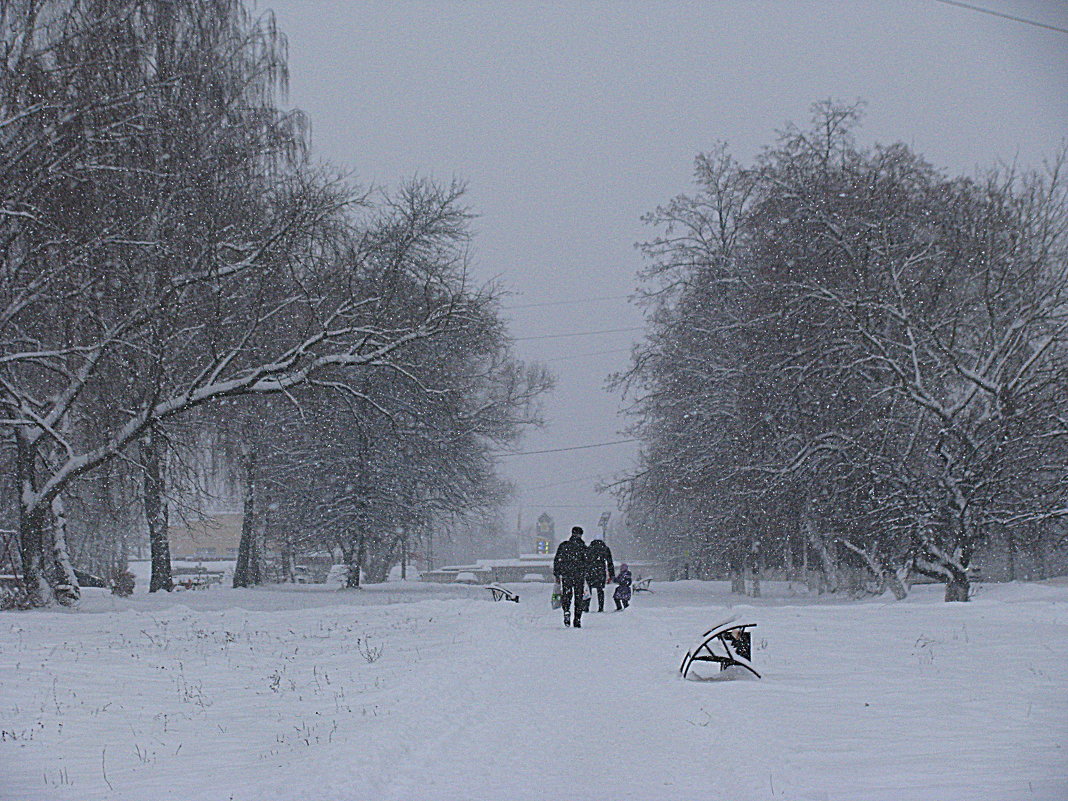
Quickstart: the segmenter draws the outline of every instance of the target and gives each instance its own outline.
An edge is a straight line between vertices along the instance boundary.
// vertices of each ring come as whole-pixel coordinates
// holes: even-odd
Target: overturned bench
[[[519,602],[519,595],[497,584],[486,585],[485,589],[491,592],[494,602],[505,601]]]
[[[689,674],[695,662],[719,664],[721,674],[731,669],[737,669],[731,672],[747,671],[757,678],[762,678],[750,662],[752,652],[750,631],[757,624],[747,623],[737,623],[733,618],[717,625],[705,632],[699,645],[686,653],[679,670],[683,678],[689,678]],[[700,677],[695,674],[695,678],[711,679],[707,677]],[[731,678],[730,674],[719,678]]]

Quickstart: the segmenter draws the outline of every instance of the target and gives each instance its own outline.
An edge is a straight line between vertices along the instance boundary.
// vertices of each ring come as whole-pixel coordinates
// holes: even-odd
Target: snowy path
[[[925,587],[904,603],[818,603],[803,599],[769,599],[742,607],[718,585],[683,582],[641,597],[627,613],[589,614],[581,631],[567,630],[547,607],[547,587],[521,587],[522,604],[490,603],[477,591],[426,588],[353,594],[216,590],[117,605],[108,597],[90,598],[80,611],[0,615],[0,800],[13,799],[421,799],[703,798],[760,799],[1065,799],[1068,788],[1068,587],[990,587],[971,605],[944,605]],[[765,680],[718,683],[684,682],[675,673],[681,654],[705,627],[730,612],[757,622],[754,657]]]

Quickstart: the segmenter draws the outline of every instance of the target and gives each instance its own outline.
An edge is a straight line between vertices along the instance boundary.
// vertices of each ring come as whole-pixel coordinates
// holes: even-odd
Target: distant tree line
[[[641,298],[647,309],[648,335],[615,383],[626,396],[642,446],[640,465],[618,487],[647,549],[698,574],[758,575],[768,565],[793,571],[802,563],[818,571],[827,590],[840,586],[843,565],[866,572],[869,587],[905,595],[910,577],[921,574],[946,583],[946,600],[968,600],[975,552],[993,541],[1010,550],[1064,544],[1068,511],[1068,209],[1063,154],[1039,170],[995,169],[973,178],[951,176],[931,166],[904,144],[863,148],[854,139],[858,108],[818,103],[810,129],[788,128],[747,167],[721,146],[696,158],[694,193],[677,197],[647,217],[659,234],[642,248],[648,259]]]
[[[494,506],[504,492],[489,455],[537,419],[536,399],[551,383],[543,370],[516,362],[499,315],[498,290],[467,281],[468,219],[460,186],[414,180],[393,193],[359,191],[309,160],[306,121],[277,105],[287,79],[285,44],[270,15],[254,18],[241,0],[11,0],[0,4],[0,418],[5,431],[2,512],[25,606],[74,601],[79,595],[78,567],[70,556],[122,571],[131,528],[148,527],[153,562],[152,589],[171,589],[167,528],[173,514],[196,515],[186,504],[207,461],[234,474],[242,488],[246,512],[235,584],[262,581],[265,543],[337,545],[346,550],[358,581],[360,565],[379,577],[396,556],[396,539],[417,538],[438,523]]]

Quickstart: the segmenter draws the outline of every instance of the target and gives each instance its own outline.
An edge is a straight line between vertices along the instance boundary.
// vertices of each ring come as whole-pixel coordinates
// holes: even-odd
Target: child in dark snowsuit
[[[618,611],[628,607],[631,596],[632,575],[626,563],[621,563],[619,571],[615,578],[617,585],[613,597]]]

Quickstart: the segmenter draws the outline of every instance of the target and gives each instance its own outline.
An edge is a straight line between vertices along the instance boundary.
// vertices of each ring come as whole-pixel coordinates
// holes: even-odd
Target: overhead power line
[[[639,441],[633,438],[618,440],[577,446],[531,451],[509,453],[497,454],[503,457],[533,455],[590,449]]]
[[[560,481],[537,485],[532,487],[525,488],[522,492],[528,492],[536,490],[592,481],[601,481],[608,477],[596,475],[588,475],[586,476]]]
[[[588,352],[573,354],[566,356],[549,359],[539,360],[544,363],[550,363],[564,361],[571,361],[580,358],[611,354],[628,353],[632,350],[629,348],[614,349],[592,352]]]
[[[549,508],[570,509],[586,509],[591,508],[600,509],[604,509],[607,504],[542,504],[527,502],[521,504],[516,504],[512,505],[524,508],[543,509]]]
[[[954,0],[933,0],[936,2],[994,16],[1045,29],[1063,33],[1068,33],[1068,29],[1012,15]]]
[[[609,505],[605,503],[513,503],[512,508],[520,507],[526,509],[601,509]]]
[[[566,305],[578,305],[586,303],[625,299],[629,298],[629,295],[615,295],[611,296],[606,296],[582,298],[578,298],[570,300],[543,302],[505,306],[501,308],[506,311]]]
[[[516,337],[514,341],[524,341],[548,339],[576,337],[603,334],[642,331],[642,326],[613,329],[607,329],[592,331],[576,332],[560,334],[551,334],[520,337]]]

